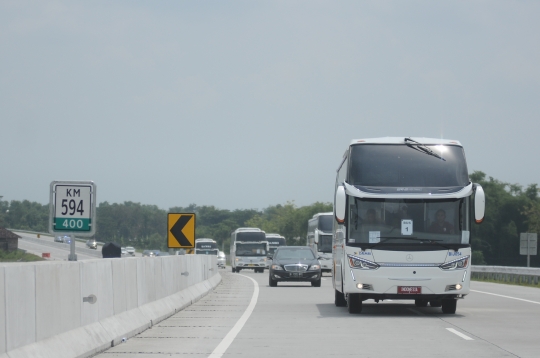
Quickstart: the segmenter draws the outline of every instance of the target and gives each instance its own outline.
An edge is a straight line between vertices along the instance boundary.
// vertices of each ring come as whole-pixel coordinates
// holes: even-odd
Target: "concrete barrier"
[[[540,277],[540,268],[515,267],[497,266],[472,266],[471,271],[471,279],[490,280],[513,283],[524,283],[538,285]]]
[[[141,332],[198,300],[220,283],[222,277],[218,274],[216,257],[204,255],[176,256],[90,260],[71,262],[49,262],[0,264],[0,358],[39,357],[53,357],[58,358],[87,357],[120,343],[123,337],[128,338]],[[96,301],[91,303],[95,295]]]

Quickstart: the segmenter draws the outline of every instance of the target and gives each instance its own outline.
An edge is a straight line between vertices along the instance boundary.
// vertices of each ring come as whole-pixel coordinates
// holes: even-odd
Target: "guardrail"
[[[540,278],[540,268],[515,267],[497,266],[483,266],[473,265],[471,268],[471,279],[490,280],[513,283],[522,283],[538,285]]]
[[[217,257],[205,255],[176,256],[140,258],[138,257],[61,262],[11,263],[0,263],[0,358],[39,357],[87,357],[120,343],[124,337],[134,336],[203,297],[221,281],[217,268]]]

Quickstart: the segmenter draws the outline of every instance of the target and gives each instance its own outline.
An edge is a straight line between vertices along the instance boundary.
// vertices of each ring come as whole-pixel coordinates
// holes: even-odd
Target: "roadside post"
[[[520,233],[520,255],[527,255],[527,267],[530,267],[530,255],[537,255],[537,233]]]
[[[96,230],[96,184],[92,181],[54,181],[50,183],[49,222],[49,231],[52,235],[61,234],[66,235],[70,237],[70,253],[68,257],[68,261],[77,261],[77,256],[75,253],[75,235],[82,237],[90,237],[94,235]]]

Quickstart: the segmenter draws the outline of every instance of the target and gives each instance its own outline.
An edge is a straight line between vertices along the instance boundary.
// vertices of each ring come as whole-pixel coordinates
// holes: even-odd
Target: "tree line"
[[[286,237],[288,245],[306,245],[307,222],[315,213],[332,211],[332,204],[319,202],[306,206],[299,207],[292,202],[270,206],[262,210],[248,209],[227,210],[214,207],[191,204],[186,207],[173,207],[168,210],[161,209],[157,206],[131,202],[115,203],[101,202],[97,208],[97,226],[95,238],[103,242],[115,242],[123,246],[133,246],[140,250],[147,249],[167,250],[167,213],[196,213],[196,238],[214,238],[222,250],[229,252],[230,233],[239,227],[257,227],[269,233],[278,233]],[[538,184],[531,184],[526,187],[497,180],[480,171],[470,174],[471,181],[482,185],[486,194],[486,213],[484,222],[480,225],[473,224],[472,233],[473,264],[513,266],[526,266],[526,257],[519,254],[519,234],[525,232],[540,232],[540,200]],[[14,229],[44,232],[48,232],[49,206],[25,200],[8,202],[0,200],[0,226]],[[540,257],[531,256],[531,266],[540,267]]]

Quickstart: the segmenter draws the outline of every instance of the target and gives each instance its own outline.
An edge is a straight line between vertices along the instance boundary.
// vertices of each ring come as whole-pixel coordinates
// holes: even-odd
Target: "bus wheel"
[[[441,307],[441,301],[429,301],[430,306],[433,307]]]
[[[361,313],[362,309],[362,304],[361,295],[359,294],[348,294],[347,301],[347,305],[349,313],[354,314],[356,314]]]
[[[343,293],[342,293],[337,290],[335,290],[335,306],[339,307],[343,307],[347,306],[347,302]]]
[[[418,307],[427,307],[428,302],[427,300],[419,299],[415,299],[415,306]]]
[[[272,278],[269,274],[269,286],[272,287],[277,287],[277,280],[272,279]]]
[[[233,267],[231,267],[233,273],[236,272],[235,268]]]
[[[312,281],[311,284],[312,287],[321,287],[321,279],[320,279],[316,281]]]
[[[442,305],[442,312],[446,314],[455,314],[457,305],[457,299],[443,299],[441,303]]]

